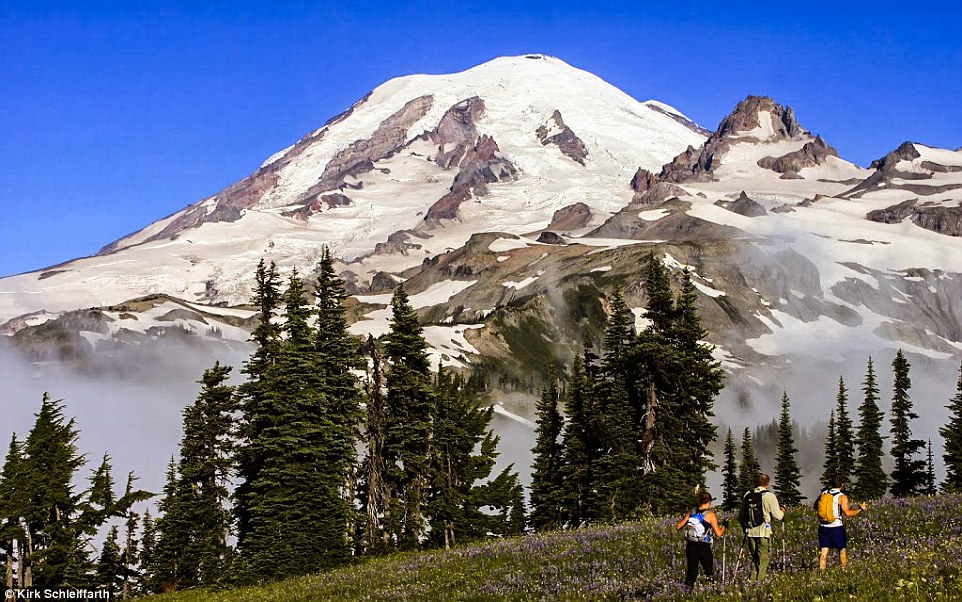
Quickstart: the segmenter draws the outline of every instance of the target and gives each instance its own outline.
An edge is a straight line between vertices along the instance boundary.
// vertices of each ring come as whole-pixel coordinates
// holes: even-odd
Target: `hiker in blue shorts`
[[[832,480],[832,487],[823,491],[816,500],[815,507],[818,513],[819,524],[818,533],[820,553],[819,562],[819,569],[825,572],[829,550],[838,549],[840,565],[844,568],[848,565],[847,550],[847,535],[845,527],[842,521],[842,516],[851,517],[859,515],[867,510],[867,504],[863,501],[856,509],[850,509],[847,495],[841,491],[846,487],[845,480],[836,474]]]

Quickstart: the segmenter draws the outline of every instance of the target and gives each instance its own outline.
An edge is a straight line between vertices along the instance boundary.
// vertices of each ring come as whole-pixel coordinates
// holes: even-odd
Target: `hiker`
[[[714,579],[712,545],[713,537],[723,537],[727,526],[727,520],[719,524],[715,511],[710,509],[714,499],[707,490],[702,490],[697,496],[697,507],[689,511],[676,525],[677,530],[685,529],[687,569],[685,581],[685,586],[691,590],[697,578],[699,564],[708,579]]]
[[[842,516],[851,517],[859,515],[867,510],[867,503],[861,502],[856,509],[850,509],[847,495],[842,491],[846,485],[845,479],[838,475],[832,477],[832,487],[822,491],[815,503],[819,521],[818,534],[820,551],[819,562],[819,570],[826,571],[827,559],[830,549],[838,549],[841,568],[845,568],[848,563],[846,547],[847,543],[847,535],[845,527],[842,521]]]
[[[752,565],[750,575],[751,579],[764,580],[770,560],[772,529],[772,519],[782,521],[785,514],[785,507],[780,505],[774,493],[769,491],[770,477],[765,473],[760,473],[757,482],[757,487],[744,495],[739,519],[744,529],[748,551],[751,557]]]

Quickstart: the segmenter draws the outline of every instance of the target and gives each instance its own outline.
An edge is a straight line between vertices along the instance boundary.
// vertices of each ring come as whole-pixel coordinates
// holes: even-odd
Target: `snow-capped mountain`
[[[297,143],[269,157],[255,173],[219,193],[106,246],[99,255],[0,280],[0,329],[36,358],[52,352],[48,332],[70,332],[77,353],[145,341],[174,327],[214,342],[245,341],[252,312],[245,308],[256,263],[262,258],[310,274],[324,245],[330,246],[355,297],[350,309],[356,334],[386,332],[390,288],[402,281],[421,313],[436,360],[452,365],[483,365],[520,379],[548,353],[567,358],[600,329],[609,295],[619,287],[644,324],[640,264],[653,251],[678,273],[686,266],[693,270],[709,338],[729,372],[749,375],[805,355],[820,360],[899,347],[937,362],[962,356],[962,153],[908,142],[865,169],[843,160],[825,139],[804,129],[792,110],[766,97],[749,96],[711,133],[675,109],[656,101],[638,102],[597,77],[550,57],[533,55],[498,59],[458,74],[409,76],[391,80]]]

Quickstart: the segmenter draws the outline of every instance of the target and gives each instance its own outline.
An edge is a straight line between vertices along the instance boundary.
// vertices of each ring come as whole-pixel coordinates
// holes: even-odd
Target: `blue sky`
[[[536,52],[550,54],[598,75],[640,100],[655,99],[668,103],[711,130],[747,94],[765,94],[794,107],[800,122],[835,146],[843,157],[865,166],[907,139],[950,148],[962,147],[962,2],[737,3],[579,2],[498,2],[456,7],[449,3],[307,2],[278,3],[18,2],[0,2],[0,276],[36,269],[97,251],[100,247],[215,192],[252,172],[266,157],[308,133],[387,79],[407,74],[461,71],[497,56]]]

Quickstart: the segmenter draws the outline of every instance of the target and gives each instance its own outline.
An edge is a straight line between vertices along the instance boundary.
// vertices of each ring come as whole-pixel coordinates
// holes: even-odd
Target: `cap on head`
[[[699,505],[704,504],[714,500],[711,494],[707,490],[703,490],[699,492],[698,497]]]

